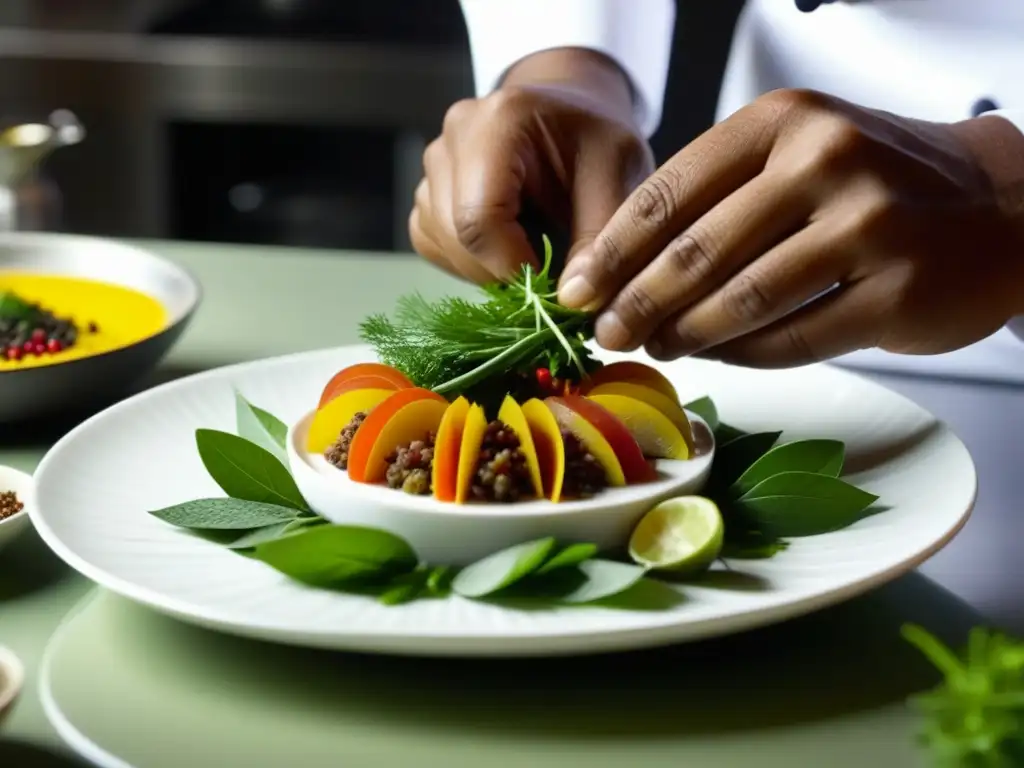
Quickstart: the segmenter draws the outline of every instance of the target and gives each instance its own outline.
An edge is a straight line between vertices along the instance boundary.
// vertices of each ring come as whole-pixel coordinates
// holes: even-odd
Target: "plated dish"
[[[487,317],[489,297],[483,310],[410,302],[405,318],[417,315],[426,335],[401,319],[371,318],[363,329],[369,345],[232,366],[170,383],[122,402],[76,428],[50,451],[37,472],[39,504],[32,517],[45,541],[72,566],[112,590],[185,619],[227,631],[316,646],[422,654],[534,654],[610,650],[690,639],[780,620],[866,590],[911,568],[948,541],[970,513],[976,483],[970,458],[954,434],[919,408],[887,390],[823,365],[794,371],[747,371],[691,359],[657,367],[637,356],[597,356],[586,347],[586,328],[566,333],[577,319],[548,309],[549,322],[531,311],[504,324],[497,344]],[[623,443],[561,403],[593,397],[603,370],[644,372],[609,385],[643,387],[636,376],[662,377],[672,388],[661,393],[690,428],[651,432],[650,422],[604,407]],[[545,438],[566,456],[568,433],[602,470],[602,484],[561,496]],[[542,286],[528,281],[529,289],[498,296],[504,318],[548,295]],[[503,449],[513,494],[502,496],[483,479]],[[457,344],[443,340],[445,315],[459,315]],[[538,392],[540,368],[561,382],[555,393]],[[472,355],[481,328],[497,351]],[[81,502],[102,490],[105,503],[81,515]],[[485,434],[508,432],[497,452],[484,444]],[[369,376],[391,380],[344,388],[339,385]],[[621,467],[639,453],[634,483]],[[313,430],[320,413],[332,413],[329,428]],[[414,488],[403,488],[413,469],[422,469]],[[559,429],[544,428],[549,413]]]
[[[165,355],[186,327],[199,302],[201,289],[184,269],[140,248],[96,238],[38,233],[11,233],[0,235],[0,422],[23,421],[56,411],[86,405],[123,390],[152,367]]]

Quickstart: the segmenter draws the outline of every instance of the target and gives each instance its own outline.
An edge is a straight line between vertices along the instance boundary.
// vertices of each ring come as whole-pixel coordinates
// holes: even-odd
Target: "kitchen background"
[[[0,111],[5,125],[44,120],[56,108],[70,109],[87,131],[83,143],[56,151],[45,163],[44,186],[25,192],[26,197],[61,201],[59,222],[46,226],[83,234],[384,250],[407,249],[406,219],[425,144],[436,135],[448,104],[473,92],[466,33],[457,0],[3,0],[0,4]],[[742,0],[680,3],[665,117],[653,144],[664,160],[710,124],[731,34]]]

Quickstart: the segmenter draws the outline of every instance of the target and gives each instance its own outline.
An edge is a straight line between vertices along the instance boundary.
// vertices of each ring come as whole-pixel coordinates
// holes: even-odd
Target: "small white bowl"
[[[649,483],[606,489],[590,499],[553,503],[542,499],[505,504],[478,502],[463,504],[441,502],[429,496],[415,496],[381,485],[355,483],[322,456],[305,451],[306,434],[314,414],[310,412],[290,428],[287,441],[288,458],[297,486],[314,511],[333,523],[368,526],[387,530],[405,538],[424,561],[457,566],[466,565],[504,548],[530,540],[551,536],[567,542],[591,542],[603,550],[624,547],[637,521],[657,503],[670,497],[698,493],[708,478],[715,450],[713,435],[705,422],[689,411],[697,446],[694,457],[685,461],[658,461],[659,478]]]
[[[29,508],[34,501],[34,484],[32,476],[10,467],[0,466],[0,492],[14,491],[25,506],[21,511],[10,517],[0,520],[0,548],[2,548],[30,526]]]
[[[0,725],[11,710],[23,687],[25,674],[23,665],[15,654],[7,648],[0,646]]]

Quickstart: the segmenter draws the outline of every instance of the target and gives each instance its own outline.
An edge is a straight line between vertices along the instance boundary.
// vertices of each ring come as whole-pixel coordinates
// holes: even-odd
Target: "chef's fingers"
[[[472,131],[445,128],[444,139],[448,155],[452,160],[452,196],[450,230],[453,240],[484,267],[493,279],[510,279],[526,262],[537,266],[537,259],[526,233],[518,220],[527,179],[528,164],[535,161],[518,126],[506,120],[492,119],[481,125],[475,123]]]
[[[876,347],[882,337],[883,319],[892,301],[886,275],[881,273],[836,289],[778,321],[756,331],[707,350],[700,356],[753,368],[786,368],[818,362],[861,349]]]
[[[637,142],[631,133],[583,143],[577,153],[571,192],[571,243],[567,258],[567,263],[590,246],[631,192],[654,165],[649,147]]]
[[[657,170],[630,195],[597,237],[591,247],[574,259],[560,282],[559,300],[568,306],[594,310],[602,307],[676,237],[717,204],[763,170],[774,140],[775,131],[771,122],[762,117],[763,108],[748,107],[704,133]]]
[[[601,345],[611,350],[632,350],[646,342],[650,335],[669,318],[700,302],[729,281],[732,276],[805,224],[814,208],[802,190],[781,174],[762,173],[723,200],[674,239],[633,279],[616,295],[596,322],[596,338]],[[733,307],[732,300],[750,303],[757,298],[734,288],[725,289],[728,310],[747,313],[747,303]],[[741,281],[740,287],[756,291],[760,286]],[[749,267],[762,277],[771,274],[763,269]]]
[[[416,190],[415,202],[408,219],[408,228],[410,240],[414,250],[434,265],[455,276],[461,276],[453,266],[445,257],[442,245],[428,231],[430,216],[429,185],[426,179],[422,179]]]
[[[728,279],[716,290],[670,318],[652,336],[646,351],[658,358],[671,359],[700,352],[773,323],[849,276],[850,249],[843,246],[831,222],[824,220],[813,223],[775,245]]]
[[[424,154],[424,167],[429,188],[429,204],[432,215],[423,221],[424,228],[443,249],[443,257],[461,277],[471,282],[484,283],[494,281],[494,275],[471,253],[463,247],[456,234],[454,220],[455,203],[454,196],[453,161],[442,139],[437,139],[428,146]]]

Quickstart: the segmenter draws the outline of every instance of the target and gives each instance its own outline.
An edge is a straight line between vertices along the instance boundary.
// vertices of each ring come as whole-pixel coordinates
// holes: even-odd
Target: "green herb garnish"
[[[487,300],[477,303],[451,297],[432,303],[417,294],[399,299],[394,321],[382,314],[371,315],[360,326],[361,339],[373,346],[381,362],[400,370],[418,386],[449,396],[466,395],[472,400],[487,402],[490,389],[511,390],[510,382],[520,375],[528,375],[539,367],[547,367],[553,376],[584,377],[597,365],[585,345],[593,336],[591,315],[557,304],[554,281],[549,275],[552,259],[551,243],[546,236],[543,266],[540,272],[525,264],[520,275],[507,284],[492,284],[481,287]]]
[[[944,676],[943,682],[931,691],[912,698],[911,703],[925,718],[920,738],[930,751],[936,765],[962,768],[1010,768],[1024,764],[1024,643],[979,627],[971,631],[966,652],[961,658],[934,636],[916,625],[906,625],[902,632],[905,639],[919,649]]]
[[[11,291],[0,291],[0,320],[14,321],[25,320],[31,320],[40,314],[38,307],[22,299]]]

